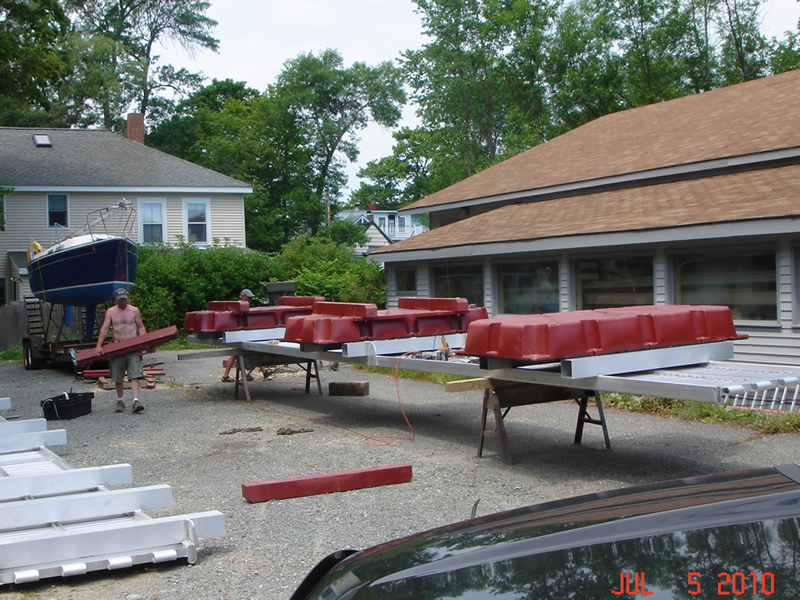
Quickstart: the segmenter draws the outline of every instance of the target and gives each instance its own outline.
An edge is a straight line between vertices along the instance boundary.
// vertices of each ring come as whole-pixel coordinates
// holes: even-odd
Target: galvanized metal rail
[[[169,506],[172,502],[171,487],[164,485],[112,490],[107,486],[131,484],[132,468],[127,464],[75,469],[46,446],[66,444],[66,433],[62,430],[48,430],[45,418],[10,422],[0,416],[0,585],[31,582],[50,577],[62,577],[95,571],[120,569],[140,564],[167,562],[185,558],[190,563],[195,563],[197,542],[204,539],[223,537],[225,533],[224,514],[212,511],[155,519],[148,516],[145,510]],[[11,408],[10,399],[4,397],[0,402],[0,411]]]

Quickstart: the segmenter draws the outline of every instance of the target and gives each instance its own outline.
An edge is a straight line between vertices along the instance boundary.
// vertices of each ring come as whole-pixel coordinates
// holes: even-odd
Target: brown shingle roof
[[[745,172],[544,201],[506,206],[442,227],[377,250],[372,254],[419,250],[429,250],[457,246],[500,242],[529,241],[569,235],[620,232],[779,217],[800,216],[800,164]]]
[[[406,208],[420,209],[539,188],[727,157],[738,156],[800,146],[800,70],[669,101],[607,115],[520,154],[418,201]]]

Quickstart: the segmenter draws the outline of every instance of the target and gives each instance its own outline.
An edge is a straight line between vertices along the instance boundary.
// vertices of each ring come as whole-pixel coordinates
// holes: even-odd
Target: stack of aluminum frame
[[[112,490],[107,487],[132,483],[131,465],[125,464],[75,469],[47,447],[66,444],[66,431],[48,430],[46,419],[11,421],[0,417],[0,585],[31,582],[46,578],[84,574],[92,571],[121,569],[141,564],[166,562],[186,558],[190,564],[195,562],[197,541],[225,536],[224,514],[213,511],[153,519],[144,510],[167,507],[172,503],[171,487],[164,485]],[[1,398],[0,411],[11,408],[10,399]]]

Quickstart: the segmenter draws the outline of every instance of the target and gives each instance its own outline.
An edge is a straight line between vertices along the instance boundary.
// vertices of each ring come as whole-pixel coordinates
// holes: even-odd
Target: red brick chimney
[[[127,138],[143,144],[145,135],[144,120],[144,115],[140,113],[129,113],[127,116]]]

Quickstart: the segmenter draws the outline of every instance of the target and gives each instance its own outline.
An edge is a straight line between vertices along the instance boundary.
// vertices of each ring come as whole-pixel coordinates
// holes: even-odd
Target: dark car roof
[[[494,598],[609,598],[612,589],[619,589],[621,573],[645,573],[647,590],[659,593],[652,599],[686,597],[688,572],[697,573],[697,585],[716,594],[719,572],[772,573],[771,585],[795,592],[800,589],[800,577],[793,565],[800,561],[800,469],[795,464],[779,467],[686,479],[594,494],[522,508],[442,527],[356,553],[337,564],[321,582],[305,581],[293,598],[467,598],[487,596]],[[305,594],[316,583],[313,593]]]

